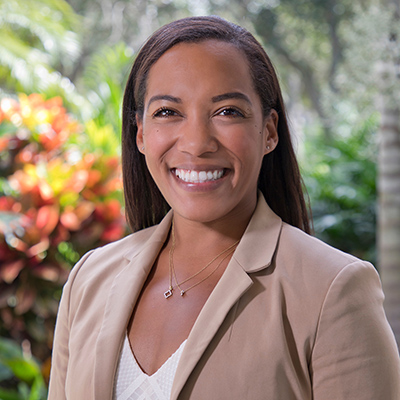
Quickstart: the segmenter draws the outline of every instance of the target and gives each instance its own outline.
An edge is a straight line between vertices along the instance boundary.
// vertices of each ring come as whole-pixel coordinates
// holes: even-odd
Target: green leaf
[[[39,366],[33,358],[29,359],[24,357],[20,346],[15,342],[9,339],[0,338],[0,374],[5,377],[3,380],[8,379],[13,376],[22,381],[19,386],[23,392],[27,389],[25,383],[32,384],[36,391],[40,391],[43,389],[39,389],[44,385],[42,375]],[[7,369],[8,371],[8,377],[7,374]]]
[[[38,365],[32,360],[28,360],[23,358],[19,358],[17,359],[13,359],[6,362],[6,364],[13,372],[15,376],[21,380],[29,383],[33,381],[40,372]]]
[[[22,356],[22,352],[20,347],[17,343],[10,339],[2,338],[0,336],[0,362],[4,363],[4,361],[11,359],[20,357]]]
[[[23,396],[16,391],[11,389],[7,390],[7,389],[0,388],[0,400],[24,400]]]
[[[7,134],[13,135],[17,132],[18,128],[13,124],[7,121],[2,120],[0,124],[0,137]]]
[[[46,399],[46,386],[45,386],[43,378],[41,376],[37,376],[34,381],[31,390],[28,400],[42,400]]]
[[[119,149],[119,139],[115,131],[111,125],[99,126],[96,122],[92,120],[87,122],[85,126],[87,135],[89,140],[88,141],[89,149],[93,152],[100,150],[106,155],[114,155],[118,153]]]

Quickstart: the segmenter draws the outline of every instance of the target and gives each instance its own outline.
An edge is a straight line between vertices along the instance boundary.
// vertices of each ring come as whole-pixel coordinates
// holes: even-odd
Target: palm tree
[[[65,0],[14,0],[0,2],[0,94],[22,91],[27,93],[36,92],[44,93],[49,96],[61,95],[67,103],[76,103],[83,107],[85,102],[76,92],[73,84],[65,75],[72,66],[75,59],[79,56],[80,48],[79,37],[73,32],[79,30],[81,20]]]

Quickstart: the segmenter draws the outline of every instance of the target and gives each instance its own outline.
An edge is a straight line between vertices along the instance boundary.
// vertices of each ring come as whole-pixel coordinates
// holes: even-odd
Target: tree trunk
[[[389,321],[395,334],[398,345],[400,348],[400,119],[399,108],[391,106],[387,101],[381,111],[381,125],[379,135],[379,141],[380,145],[379,154],[379,167],[378,184],[379,198],[378,221],[378,242],[379,268],[382,280],[383,288],[386,296],[385,303],[385,309]]]
[[[392,26],[386,42],[388,53],[392,55],[380,65],[381,123],[379,134],[378,181],[378,194],[379,198],[378,207],[378,265],[382,279],[383,289],[386,297],[385,302],[385,310],[395,335],[398,346],[400,349],[400,109],[397,97],[395,93],[398,89],[398,84],[400,77],[400,70],[399,47],[400,38]],[[384,0],[385,7],[393,7],[393,27],[398,25],[400,18],[400,0]]]

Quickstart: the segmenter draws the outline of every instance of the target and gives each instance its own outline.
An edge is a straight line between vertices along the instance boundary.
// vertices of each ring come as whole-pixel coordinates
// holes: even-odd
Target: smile
[[[221,178],[224,174],[224,169],[209,171],[200,171],[181,169],[175,169],[174,172],[177,178],[189,183],[202,183],[210,181],[214,181]]]

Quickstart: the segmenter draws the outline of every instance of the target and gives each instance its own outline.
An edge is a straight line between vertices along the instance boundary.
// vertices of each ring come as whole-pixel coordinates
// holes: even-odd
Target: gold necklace
[[[172,243],[171,248],[169,251],[169,289],[164,292],[164,297],[167,299],[173,295],[174,286],[172,284],[172,277],[174,277],[175,285],[180,291],[181,297],[189,290],[193,288],[203,282],[216,272],[222,263],[228,256],[234,252],[235,248],[239,242],[239,240],[224,250],[216,256],[202,268],[194,274],[182,281],[183,282],[178,283],[177,279],[174,265],[173,260],[173,255],[175,248],[175,240],[174,225],[174,221],[172,221],[172,227],[171,231]],[[188,288],[184,290],[181,287],[181,285],[189,281],[197,276],[206,269],[223,254],[224,256],[220,261],[216,267],[205,277],[198,282],[194,283]]]

